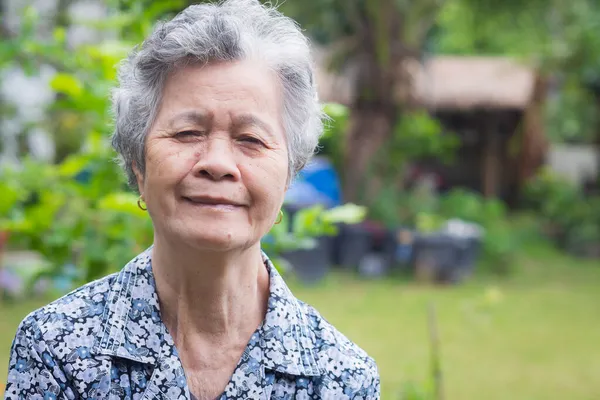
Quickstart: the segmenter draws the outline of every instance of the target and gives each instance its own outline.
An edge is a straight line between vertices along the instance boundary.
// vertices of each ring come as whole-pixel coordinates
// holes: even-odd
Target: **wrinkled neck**
[[[181,335],[199,335],[207,340],[220,342],[226,338],[236,341],[238,337],[245,337],[261,323],[266,312],[269,290],[269,274],[263,262],[259,244],[254,247],[234,252],[204,252],[175,249],[165,243],[154,243],[152,258],[152,265],[157,287],[163,321],[176,342]]]

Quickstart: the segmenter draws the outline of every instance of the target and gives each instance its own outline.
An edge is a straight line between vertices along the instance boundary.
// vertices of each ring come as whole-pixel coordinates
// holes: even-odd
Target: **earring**
[[[276,219],[275,224],[278,224],[282,222],[283,216],[284,215],[282,210],[280,210],[278,216],[277,221]]]
[[[142,205],[142,202],[144,202],[142,196],[140,196],[137,201],[137,204],[140,209],[144,211],[148,210],[147,209],[146,204]]]

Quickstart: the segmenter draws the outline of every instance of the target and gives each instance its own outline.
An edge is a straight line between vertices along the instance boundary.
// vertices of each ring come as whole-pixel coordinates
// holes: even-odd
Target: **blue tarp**
[[[320,157],[315,157],[298,175],[286,193],[285,203],[291,205],[298,207],[306,207],[318,204],[321,204],[329,208],[341,205],[341,187],[338,175],[333,166],[326,158]]]

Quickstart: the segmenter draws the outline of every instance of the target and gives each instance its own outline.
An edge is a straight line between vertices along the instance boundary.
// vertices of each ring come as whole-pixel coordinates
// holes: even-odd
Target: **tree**
[[[596,116],[599,106],[594,106],[593,95],[600,90],[600,38],[597,34],[600,24],[600,3],[594,0],[577,0],[566,2],[558,0],[521,2],[513,1],[497,2],[485,0],[453,0],[441,12],[437,25],[439,29],[435,42],[435,52],[466,54],[509,55],[533,63],[542,75],[552,77],[560,90],[549,103],[547,127],[548,136],[555,141],[578,141],[589,142],[600,130],[597,125],[600,121]]]
[[[319,41],[334,45],[338,49],[331,61],[339,65],[341,60],[350,60],[358,71],[354,82],[356,96],[352,101],[343,173],[344,181],[344,193],[346,200],[354,201],[363,175],[372,157],[387,139],[391,137],[397,118],[404,106],[395,101],[395,90],[410,86],[410,77],[398,67],[406,60],[419,58],[424,40],[445,0],[422,0],[418,1],[400,0],[313,0],[301,2],[287,2],[282,5],[283,12],[297,20]]]

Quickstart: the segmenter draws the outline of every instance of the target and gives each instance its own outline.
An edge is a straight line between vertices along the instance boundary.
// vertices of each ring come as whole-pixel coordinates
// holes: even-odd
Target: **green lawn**
[[[291,283],[296,295],[315,306],[332,323],[370,353],[378,363],[382,379],[382,399],[396,399],[405,382],[425,380],[429,366],[429,352],[427,320],[427,304],[434,303],[437,309],[446,400],[474,399],[505,400],[600,399],[600,262],[579,261],[546,249],[530,249],[519,263],[519,272],[510,278],[480,277],[458,287],[429,287],[392,279],[385,281],[361,281],[348,275],[334,274],[322,285],[306,287]],[[0,306],[0,377],[5,377],[10,343],[18,322],[32,309],[40,305],[39,301],[31,301],[15,306]]]

